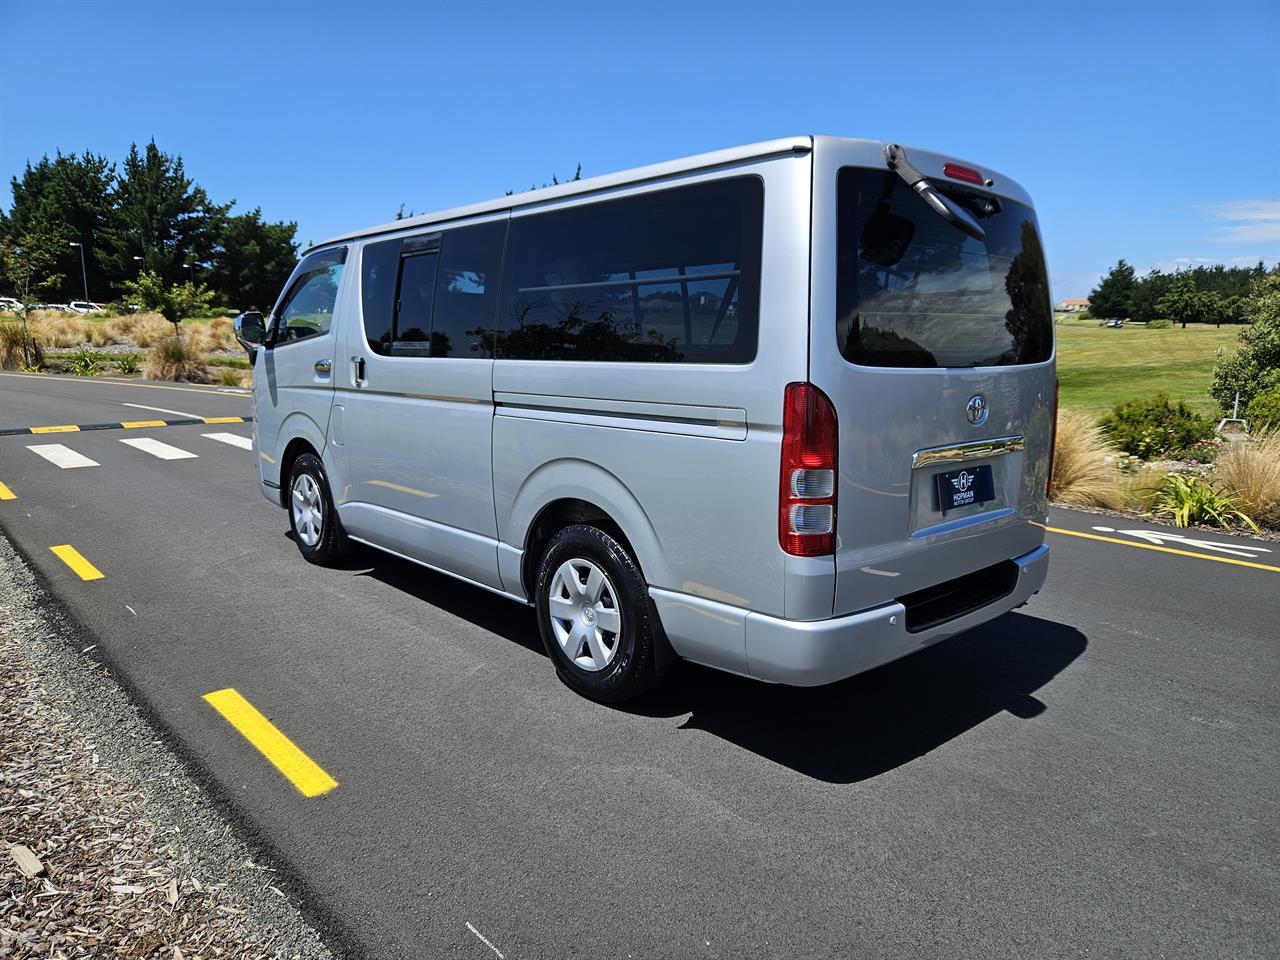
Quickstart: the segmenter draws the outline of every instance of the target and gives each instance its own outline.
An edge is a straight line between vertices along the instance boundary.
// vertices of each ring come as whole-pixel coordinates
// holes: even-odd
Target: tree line
[[[1104,319],[1127,319],[1140,322],[1166,320],[1186,326],[1188,322],[1223,323],[1240,323],[1246,321],[1244,305],[1255,282],[1268,274],[1262,261],[1252,267],[1200,266],[1168,273],[1155,269],[1138,278],[1133,267],[1122,258],[1090,293],[1090,315]]]
[[[141,148],[134,143],[121,164],[92,153],[46,156],[11,179],[12,201],[8,211],[0,210],[0,295],[64,302],[85,298],[103,303],[131,295],[144,277],[166,289],[187,283],[206,292],[207,299],[229,308],[269,307],[297,261],[296,223],[265,221],[259,207],[243,213],[231,213],[236,201],[217,203],[186,172],[181,156],[164,153],[153,140]]]

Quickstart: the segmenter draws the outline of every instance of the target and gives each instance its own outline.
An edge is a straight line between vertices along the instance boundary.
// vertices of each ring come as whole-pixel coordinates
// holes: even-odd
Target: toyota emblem
[[[966,408],[966,416],[970,423],[976,426],[984,424],[988,415],[988,407],[984,397],[979,394],[975,394],[969,399]]]

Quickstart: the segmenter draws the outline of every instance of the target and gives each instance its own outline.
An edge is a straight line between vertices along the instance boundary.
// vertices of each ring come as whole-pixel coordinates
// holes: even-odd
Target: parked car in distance
[[[23,303],[15,298],[5,297],[0,297],[0,311],[19,311],[23,309]]]
[[[71,301],[67,306],[73,313],[84,314],[101,312],[103,308],[100,304],[89,301]]]
[[[242,313],[235,332],[254,363],[254,451],[262,494],[288,511],[294,541],[307,562],[333,565],[354,540],[532,606],[547,653],[567,685],[599,701],[620,701],[648,690],[676,657],[771,682],[810,687],[846,678],[982,624],[1026,602],[1045,582],[1049,549],[1043,537],[1056,405],[1052,303],[1036,215],[1025,189],[1004,175],[935,153],[869,140],[803,136],[744,146],[398,221],[342,235],[306,250],[270,314]]]
[[[40,310],[67,313],[73,313],[68,304],[44,303],[36,303],[30,305],[30,310]]]
[[[1118,318],[1106,321],[1106,328],[1123,328],[1125,322],[1124,319]]]

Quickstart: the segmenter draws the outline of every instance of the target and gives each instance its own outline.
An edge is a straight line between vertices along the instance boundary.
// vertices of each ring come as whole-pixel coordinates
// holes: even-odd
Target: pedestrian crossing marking
[[[202,435],[203,437],[220,442],[229,444],[245,450],[252,450],[252,443],[251,439],[230,433],[207,433]]]
[[[119,439],[121,443],[142,451],[163,460],[171,460],[197,458],[198,455],[149,437]]]
[[[61,444],[46,444],[42,445],[31,445],[26,448],[62,469],[66,469],[99,466],[97,462]]]

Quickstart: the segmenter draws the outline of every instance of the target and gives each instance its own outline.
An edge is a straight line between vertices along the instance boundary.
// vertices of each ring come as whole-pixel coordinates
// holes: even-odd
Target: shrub
[[[158,314],[134,315],[129,336],[137,346],[144,348],[151,347],[165,340],[173,338],[173,327]]]
[[[1171,320],[1161,317],[1150,320],[1147,324],[1147,329],[1170,329],[1173,325]]]
[[[96,376],[101,372],[103,363],[102,355],[86,347],[82,347],[65,359],[68,369],[77,376]]]
[[[210,349],[236,349],[238,345],[234,337],[233,321],[226,317],[219,317],[210,321],[206,328],[209,335]]]
[[[1249,426],[1252,431],[1259,431],[1280,430],[1280,385],[1260,392],[1250,401],[1245,414]]]
[[[144,369],[144,375],[147,379],[203,382],[207,379],[204,366],[198,353],[185,342],[174,337],[159,341],[149,352]]]
[[[118,372],[122,375],[131,375],[136,373],[141,365],[142,359],[141,354],[134,352],[129,352],[116,355],[114,359],[117,367]]]
[[[1280,385],[1280,270],[1273,269],[1269,274],[1255,280],[1249,296],[1243,302],[1243,318],[1252,325],[1239,332],[1240,346],[1236,354],[1230,357],[1221,354],[1215,366],[1210,392],[1225,414],[1229,415],[1238,391],[1242,406],[1247,408],[1256,394]]]
[[[1162,392],[1150,398],[1132,400],[1117,406],[1099,422],[1103,435],[1122,450],[1146,460],[1162,457],[1176,457],[1182,455],[1198,441],[1214,437],[1214,425],[1182,402],[1171,402],[1167,394]]]
[[[84,327],[84,333],[89,344],[96,347],[104,346],[115,343],[119,340],[107,322],[87,322]]]
[[[1070,411],[1060,411],[1058,416],[1051,488],[1053,499],[1064,503],[1088,506],[1102,506],[1101,500],[1109,497],[1121,476],[1114,461],[1117,450],[1108,443],[1095,423],[1086,415]]]
[[[1176,527],[1186,527],[1193,523],[1202,523],[1229,529],[1240,523],[1258,532],[1257,524],[1240,509],[1240,501],[1236,496],[1216,487],[1199,475],[1180,473],[1167,475],[1156,490],[1153,514],[1157,516],[1172,519]]]
[[[1256,520],[1274,528],[1280,528],[1280,428],[1232,443],[1215,464],[1214,476],[1220,487],[1238,499],[1246,511]]]
[[[20,323],[6,322],[0,324],[0,369],[17,370],[30,368],[37,369],[44,363],[43,347],[38,338],[33,335],[27,337],[25,351],[23,325]]]
[[[234,368],[220,368],[217,373],[217,382],[224,386],[240,386],[242,375],[240,371]]]
[[[35,311],[32,315],[31,328],[48,348],[67,348],[79,346],[86,341],[82,320],[77,315],[65,315],[50,311]]]

